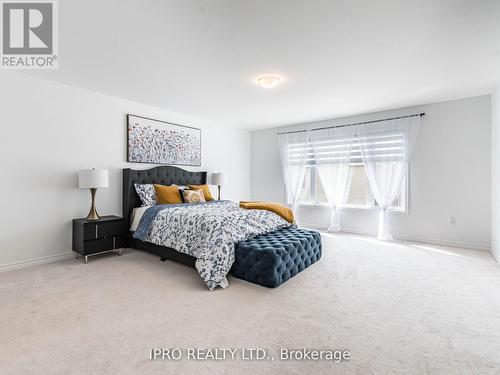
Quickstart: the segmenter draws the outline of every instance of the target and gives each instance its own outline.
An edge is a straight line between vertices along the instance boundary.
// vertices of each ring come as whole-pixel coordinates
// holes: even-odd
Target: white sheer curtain
[[[306,161],[308,152],[310,148],[310,131],[302,131],[293,133],[279,134],[278,139],[279,139],[280,153],[283,177],[285,188],[286,203],[295,211],[298,199],[305,175]]]
[[[420,116],[390,120],[357,126],[357,138],[366,172],[373,195],[380,209],[378,231],[378,239],[385,240],[393,240],[388,215],[388,208],[397,196],[403,180],[407,172],[409,163],[417,137],[420,124]]]
[[[327,232],[340,232],[340,218],[337,211],[337,207],[345,201],[347,193],[349,172],[349,163],[354,134],[354,127],[346,126],[315,131],[311,133],[311,144],[313,149],[316,169],[331,210],[329,226]]]

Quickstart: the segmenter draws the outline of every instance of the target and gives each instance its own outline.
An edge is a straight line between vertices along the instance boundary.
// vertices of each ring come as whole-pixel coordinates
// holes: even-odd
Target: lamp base
[[[91,210],[86,218],[86,220],[98,220],[100,219],[99,215],[98,215],[96,210]]]
[[[98,220],[99,218],[99,216],[95,207],[95,202],[96,188],[90,188],[91,193],[92,201],[91,207],[87,217],[86,216],[86,220]]]

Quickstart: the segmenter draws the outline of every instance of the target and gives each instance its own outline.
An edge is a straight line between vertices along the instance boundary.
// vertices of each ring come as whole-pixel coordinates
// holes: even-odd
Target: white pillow
[[[149,207],[148,206],[144,206],[142,207],[138,207],[133,209],[131,215],[131,224],[130,231],[135,231],[137,228],[142,217],[145,212]]]

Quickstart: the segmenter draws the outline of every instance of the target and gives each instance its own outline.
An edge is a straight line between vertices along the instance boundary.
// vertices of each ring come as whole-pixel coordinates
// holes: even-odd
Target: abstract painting
[[[201,166],[201,130],[199,129],[128,114],[127,116],[128,134],[128,151],[127,162],[159,164]]]

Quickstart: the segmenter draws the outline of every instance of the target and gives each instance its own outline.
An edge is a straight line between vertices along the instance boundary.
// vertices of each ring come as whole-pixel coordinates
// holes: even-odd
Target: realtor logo
[[[56,4],[54,0],[33,0],[29,2],[10,1],[6,0],[1,2],[1,9],[2,29],[1,68],[6,69],[56,69],[58,64],[57,51],[56,25],[57,21]]]

